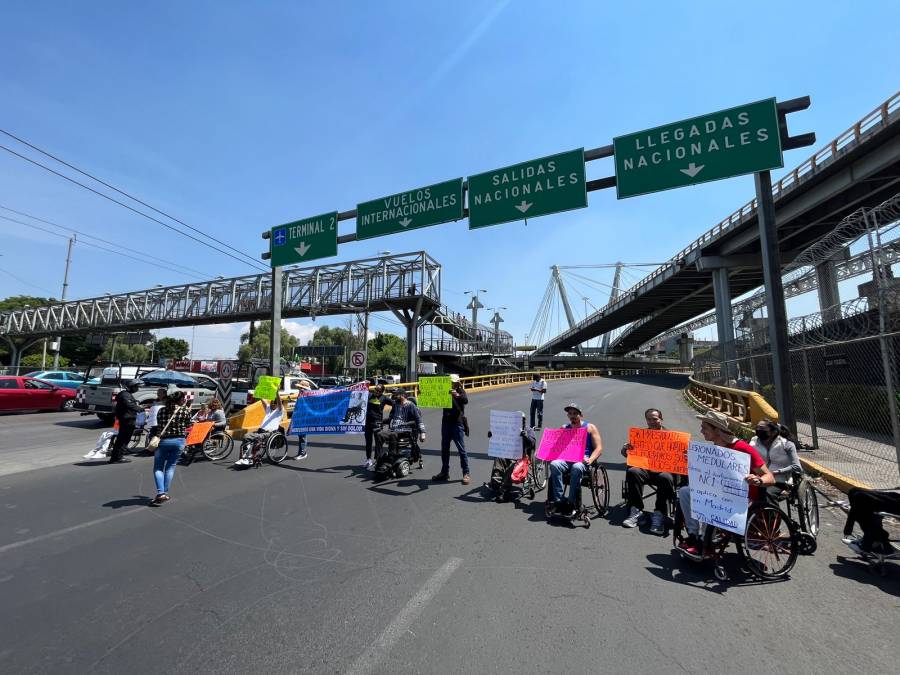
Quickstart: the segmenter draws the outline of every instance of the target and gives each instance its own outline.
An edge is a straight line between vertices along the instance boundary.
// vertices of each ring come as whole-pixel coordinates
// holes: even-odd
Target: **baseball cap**
[[[450,374],[450,381],[453,383],[457,383],[460,381],[460,377],[458,374],[452,373],[454,374]]]
[[[567,413],[570,409],[576,411],[579,415],[583,414],[581,409],[579,405],[575,402],[571,402],[563,408]]]

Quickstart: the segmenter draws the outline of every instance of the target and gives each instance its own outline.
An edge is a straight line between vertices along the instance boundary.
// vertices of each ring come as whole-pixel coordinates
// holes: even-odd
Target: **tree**
[[[390,333],[377,333],[374,339],[369,340],[368,347],[368,358],[369,368],[373,373],[377,372],[385,374],[406,370],[407,347],[406,340]]]
[[[133,345],[124,344],[115,339],[115,349],[113,353],[113,347],[114,339],[110,338],[107,342],[103,349],[101,356],[102,360],[119,363],[147,363],[150,357],[151,351],[146,345],[138,344]]]
[[[41,351],[38,353],[33,353],[23,357],[20,362],[21,368],[30,368],[34,370],[42,368],[43,355]],[[70,361],[66,358],[60,355],[59,362],[59,367],[62,368],[68,367]],[[53,359],[52,355],[48,355],[45,361],[45,369],[52,369]]]
[[[356,336],[350,330],[342,328],[333,328],[324,326],[316,330],[308,344],[312,346],[321,346],[336,345],[342,347],[345,355],[350,350],[356,348],[358,340]],[[332,373],[337,372],[339,365],[345,367],[344,360],[346,356],[333,356],[325,358],[326,371]]]
[[[157,356],[161,358],[184,359],[188,354],[190,350],[190,344],[185,340],[168,337],[164,337],[156,341],[155,352]]]
[[[258,325],[252,341],[250,341],[249,332],[242,334],[240,338],[240,344],[237,355],[239,361],[248,361],[252,358],[268,359],[270,355],[270,337],[271,321],[261,321]],[[297,338],[291,335],[286,329],[281,328],[281,357],[290,359],[298,342]]]

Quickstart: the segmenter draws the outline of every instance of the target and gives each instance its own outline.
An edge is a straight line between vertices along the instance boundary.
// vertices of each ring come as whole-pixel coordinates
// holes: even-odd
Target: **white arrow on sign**
[[[687,175],[692,178],[696,176],[706,165],[702,165],[696,166],[695,163],[691,162],[686,169],[680,169],[681,172]]]
[[[403,219],[399,221],[398,221],[400,225],[405,228],[413,221],[409,218],[407,217]]]
[[[530,203],[527,203],[524,199],[520,204],[516,205],[515,206],[516,209],[523,213],[524,213],[534,204]]]
[[[312,246],[307,244],[301,240],[299,247],[295,247],[295,251],[301,256],[305,256],[311,247]]]

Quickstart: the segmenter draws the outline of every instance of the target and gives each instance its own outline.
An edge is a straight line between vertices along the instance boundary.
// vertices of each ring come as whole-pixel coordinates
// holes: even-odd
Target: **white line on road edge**
[[[35,543],[70,533],[82,529],[128,515],[139,512],[147,512],[150,510],[142,507],[127,510],[121,513],[117,513],[104,517],[38,536],[28,539],[0,546],[0,554]]]
[[[419,590],[408,602],[387,627],[382,634],[353,664],[346,672],[347,675],[366,675],[372,673],[398,640],[402,637],[421,613],[463,561],[458,558],[451,558],[429,578]]]

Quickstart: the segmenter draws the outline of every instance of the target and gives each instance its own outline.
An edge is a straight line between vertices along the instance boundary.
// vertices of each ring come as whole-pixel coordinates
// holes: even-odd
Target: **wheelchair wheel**
[[[737,546],[739,554],[750,573],[761,579],[771,580],[785,577],[794,566],[799,552],[798,535],[795,524],[778,508],[771,505],[752,506],[747,516],[746,533],[742,541],[738,539]]]
[[[594,505],[597,511],[597,517],[601,517],[605,515],[607,511],[609,502],[609,482],[607,473],[605,467],[601,466],[592,466],[590,469],[590,476],[591,482],[590,489]]]
[[[400,459],[395,465],[394,470],[397,476],[401,478],[409,475],[411,471],[411,467],[410,462],[406,459]]]
[[[130,449],[136,449],[141,446],[144,435],[144,431],[141,429],[136,429],[133,433],[129,442],[128,447]]]
[[[817,536],[819,529],[819,510],[816,492],[814,488],[805,479],[800,488],[798,503],[798,510],[802,511],[803,517],[801,524],[803,531],[811,536],[814,541]]]
[[[810,534],[805,532],[801,532],[798,537],[798,549],[800,554],[805,555],[813,555],[817,549],[817,540]]]
[[[532,482],[535,491],[541,491],[547,486],[547,464],[544,460],[534,459],[530,468]]]
[[[202,449],[204,455],[211,461],[216,461],[224,459],[228,457],[232,451],[234,442],[231,436],[225,433],[219,433],[217,432],[209,435],[203,444]]]
[[[287,437],[282,433],[275,432],[269,435],[265,442],[265,452],[268,457],[269,461],[275,464],[280,464],[287,457],[288,451],[288,444]]]

